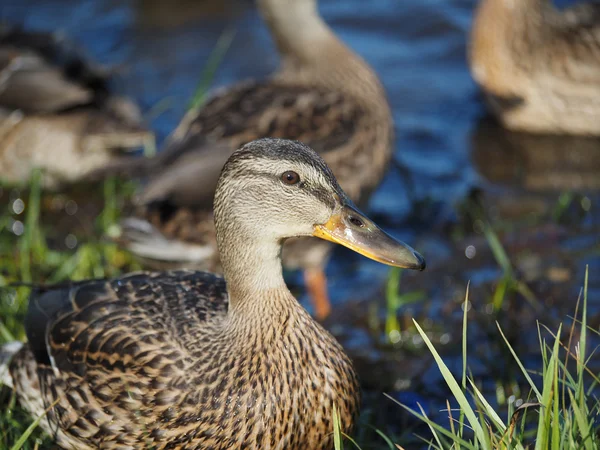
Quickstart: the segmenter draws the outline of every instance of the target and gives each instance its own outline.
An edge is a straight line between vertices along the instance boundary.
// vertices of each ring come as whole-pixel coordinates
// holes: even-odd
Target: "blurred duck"
[[[600,135],[600,4],[580,4],[562,11],[556,9],[550,0],[482,0],[475,15],[471,39],[470,64],[473,77],[485,92],[492,110],[506,127],[511,129],[539,133],[589,135]]]
[[[42,169],[44,186],[55,187],[64,182],[75,182],[113,159],[113,151],[118,149],[139,148],[151,138],[151,134],[142,128],[139,111],[129,100],[109,95],[107,87],[107,75],[89,64],[55,34],[26,32],[4,25],[0,30],[0,180],[9,183],[18,183],[27,181],[34,167]]]
[[[259,137],[277,137],[299,140],[311,146],[324,158],[352,200],[360,205],[364,204],[385,173],[392,152],[393,128],[390,110],[380,81],[368,64],[339,40],[318,14],[316,0],[258,0],[258,6],[271,31],[281,57],[281,67],[269,80],[243,83],[218,91],[198,110],[189,114],[175,132],[166,149],[151,161],[126,162],[127,172],[132,176],[150,175],[146,189],[140,195],[138,216],[124,221],[119,241],[153,268],[180,267],[220,270],[212,217],[212,200],[217,177],[226,159],[239,146]],[[317,317],[325,318],[330,310],[324,267],[331,246],[325,242],[307,238],[290,241],[283,249],[284,266],[289,269],[303,268],[308,292],[314,302]]]
[[[359,405],[359,386],[352,363],[337,341],[308,315],[287,288],[283,279],[280,255],[282,242],[289,237],[314,236],[341,244],[387,265],[423,270],[424,259],[406,245],[391,238],[354,207],[321,157],[304,144],[277,139],[261,139],[244,146],[230,157],[219,178],[214,201],[214,220],[225,278],[209,273],[184,270],[161,273],[138,273],[111,280],[77,282],[71,286],[50,288],[32,294],[25,324],[29,342],[19,350],[14,344],[3,348],[5,356],[16,351],[3,380],[14,387],[21,403],[64,448],[71,449],[244,449],[333,450],[333,409],[338,410],[341,432],[350,433]]]

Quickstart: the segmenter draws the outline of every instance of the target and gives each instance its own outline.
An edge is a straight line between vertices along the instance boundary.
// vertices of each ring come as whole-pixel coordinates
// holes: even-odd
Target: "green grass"
[[[386,312],[385,333],[386,337],[392,344],[397,342],[400,336],[401,329],[397,314],[399,309],[410,304],[421,301],[425,298],[425,293],[420,291],[407,292],[407,293],[400,294],[401,280],[403,270],[399,268],[391,268],[386,285]]]
[[[111,178],[98,187],[96,194],[101,212],[88,234],[80,233],[76,236],[78,244],[74,250],[57,250],[52,243],[55,232],[52,222],[44,220],[44,204],[55,196],[42,192],[39,172],[35,172],[23,200],[25,204],[25,210],[15,217],[23,221],[24,231],[20,237],[9,230],[7,225],[0,228],[0,343],[24,339],[23,321],[27,307],[29,288],[25,287],[14,288],[9,285],[16,282],[54,283],[69,280],[112,277],[126,271],[140,269],[127,253],[121,251],[113,244],[104,239],[104,235],[118,220],[125,201],[132,194],[134,187],[131,183],[118,183]],[[50,441],[37,426],[40,418],[32,419],[18,405],[14,393],[7,389],[0,389],[0,449],[37,449],[50,448]],[[0,212],[0,224],[9,223],[13,213],[9,204],[7,209]]]
[[[223,31],[211,53],[207,61],[189,105],[189,109],[194,113],[196,113],[203,103],[207,93],[212,83],[216,73],[232,43],[236,33],[235,29],[231,28],[228,28]]]
[[[498,282],[494,291],[492,303],[495,311],[499,311],[502,307],[507,294],[510,292],[517,292],[523,296],[536,310],[540,311],[542,307],[540,302],[529,288],[526,283],[517,278],[509,258],[500,241],[497,235],[489,223],[486,222],[483,226],[483,231],[489,246],[495,259],[503,274]]]
[[[600,412],[600,401],[593,395],[600,383],[600,378],[587,367],[591,356],[587,352],[587,301],[588,275],[586,271],[583,294],[583,303],[580,320],[575,314],[567,340],[563,336],[561,325],[555,334],[539,325],[540,353],[543,362],[541,370],[533,372],[525,368],[498,325],[498,331],[514,358],[531,390],[530,399],[517,409],[511,403],[503,415],[495,410],[482,394],[473,378],[468,376],[467,365],[467,315],[463,321],[463,359],[462,380],[457,380],[447,367],[425,332],[415,321],[415,326],[426,344],[452,394],[452,403],[458,404],[459,418],[455,418],[448,405],[448,426],[444,427],[427,417],[423,410],[417,410],[401,405],[429,426],[431,437],[422,437],[424,443],[431,449],[503,449],[568,450],[575,449],[590,450],[600,448],[600,426],[597,417]],[[575,370],[569,367],[569,362],[574,362]],[[468,292],[464,302],[468,302]],[[576,334],[579,338],[574,342]]]

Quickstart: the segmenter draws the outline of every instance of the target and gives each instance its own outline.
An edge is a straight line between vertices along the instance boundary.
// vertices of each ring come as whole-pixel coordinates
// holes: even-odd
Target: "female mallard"
[[[493,111],[507,128],[524,131],[557,134],[600,135],[600,8],[598,4],[582,4],[559,12],[553,5],[551,0],[482,0],[476,13],[472,31],[470,63],[474,78],[486,93]]]
[[[54,34],[27,32],[4,25],[0,30],[0,180],[11,183],[26,182],[34,168],[44,169],[43,178],[45,186],[54,187],[63,182],[77,181],[114,159],[113,150],[141,147],[152,135],[142,128],[137,108],[127,100],[109,95],[107,77],[85,61]]]
[[[320,153],[332,169],[344,189],[355,203],[363,204],[384,175],[392,150],[393,130],[391,113],[380,81],[367,63],[339,40],[318,14],[316,0],[258,0],[258,5],[270,29],[281,55],[281,68],[270,80],[259,82],[246,82],[218,92],[200,109],[188,115],[176,131],[168,148],[153,161],[133,163],[127,171],[135,176],[151,173],[149,184],[140,197],[139,218],[125,221],[119,241],[134,253],[154,263],[153,267],[165,267],[165,263],[208,270],[219,270],[214,234],[211,204],[215,185],[220,169],[227,158],[236,148],[254,139],[265,137],[287,138],[302,141]],[[304,268],[308,291],[315,300],[317,317],[325,317],[330,309],[323,269],[330,247],[327,243],[303,239],[290,242],[284,251],[284,266],[291,269]],[[202,180],[202,189],[198,189],[198,180]]]
[[[301,143],[275,139],[263,139],[248,144],[233,154],[224,167],[216,189],[214,219],[224,278],[210,273],[187,271],[134,274],[110,281],[86,281],[32,295],[26,326],[29,342],[10,361],[10,378],[22,404],[36,417],[51,406],[40,424],[61,446],[72,449],[111,448],[196,449],[331,449],[333,444],[331,415],[334,407],[338,408],[343,432],[350,432],[359,403],[359,388],[353,366],[336,340],[309,316],[288,290],[283,280],[280,255],[282,242],[290,237],[315,236],[338,243],[385,264],[415,269],[425,268],[424,258],[403,243],[394,240],[355,208],[318,154]]]

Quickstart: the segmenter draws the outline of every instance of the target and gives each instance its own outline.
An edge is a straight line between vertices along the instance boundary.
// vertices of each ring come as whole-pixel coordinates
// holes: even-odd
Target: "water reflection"
[[[600,138],[559,135],[534,135],[526,133],[508,131],[489,118],[485,118],[479,122],[472,136],[472,160],[477,170],[488,181],[532,191],[554,192],[571,191],[596,191],[600,189]]]
[[[239,0],[178,0],[166,2],[162,0],[135,0],[133,4],[137,26],[144,28],[150,27],[154,28],[174,30],[180,27],[184,27],[196,23],[200,20],[211,18],[229,18],[234,17],[247,7],[251,6],[251,2]]]

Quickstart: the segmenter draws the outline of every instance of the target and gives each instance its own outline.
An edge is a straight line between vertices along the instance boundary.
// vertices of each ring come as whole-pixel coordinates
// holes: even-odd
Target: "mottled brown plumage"
[[[56,187],[62,183],[76,181],[113,160],[113,151],[140,147],[152,137],[142,126],[137,107],[128,100],[111,95],[108,90],[108,77],[102,71],[88,63],[66,42],[54,34],[27,32],[8,26],[0,26],[0,179],[6,182],[17,183],[26,181],[34,168],[44,169],[43,182],[45,186]]]
[[[152,265],[168,262],[183,267],[196,267],[219,270],[210,211],[216,178],[221,166],[234,149],[254,139],[265,137],[284,138],[298,140],[312,147],[324,158],[351,199],[359,204],[364,204],[383,176],[392,151],[393,130],[391,115],[384,91],[377,77],[367,63],[342,43],[317,14],[316,0],[260,0],[258,4],[276,42],[281,56],[281,68],[271,79],[259,82],[246,82],[218,91],[199,109],[188,114],[173,135],[166,149],[153,161],[132,163],[127,172],[134,176],[150,174],[148,184],[139,197],[138,219],[124,222],[120,242]],[[314,240],[303,240],[295,244],[290,242],[284,252],[284,265],[289,268],[323,269],[330,247],[327,243]],[[205,217],[208,225],[198,225],[198,217]],[[198,180],[202,180],[203,189],[198,189]]]
[[[550,0],[482,0],[475,15],[471,39],[470,63],[473,76],[485,92],[492,110],[506,127],[520,131],[560,134],[600,135],[600,42],[600,6],[596,3],[580,4],[562,11],[557,10]]]
[[[215,224],[225,279],[210,273],[190,271],[133,274],[109,281],[86,281],[35,293],[31,298],[26,327],[29,341],[10,362],[11,381],[23,405],[36,417],[50,406],[50,411],[40,423],[66,449],[254,449],[317,450],[333,448],[332,408],[338,408],[343,432],[350,432],[358,409],[359,387],[352,364],[335,339],[310,317],[289,292],[283,280],[280,253],[282,241],[288,237],[313,235],[335,241],[387,264],[423,270],[425,260],[406,245],[392,239],[354,208],[322,159],[308,147],[291,141],[264,139],[250,143],[234,153],[223,169],[215,194]],[[284,175],[293,170],[298,181],[287,184]]]

